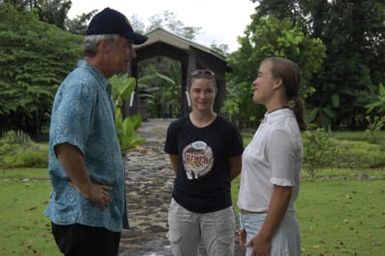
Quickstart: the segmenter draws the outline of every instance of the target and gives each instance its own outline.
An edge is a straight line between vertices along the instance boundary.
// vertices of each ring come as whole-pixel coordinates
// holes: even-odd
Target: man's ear
[[[111,47],[111,43],[106,40],[103,40],[99,42],[98,46],[98,50],[103,53],[108,53],[110,51]]]

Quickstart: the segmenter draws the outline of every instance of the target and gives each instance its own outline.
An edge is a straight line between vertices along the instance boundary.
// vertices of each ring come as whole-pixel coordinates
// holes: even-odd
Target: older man
[[[129,61],[137,56],[132,44],[140,44],[146,41],[147,37],[134,32],[127,18],[119,12],[110,8],[106,8],[94,16],[88,27],[84,50],[84,59],[80,61],[77,66],[65,79],[60,86],[55,97],[51,119],[49,151],[49,172],[53,189],[48,206],[45,213],[52,221],[52,233],[59,248],[64,255],[99,256],[117,255],[121,230],[128,227],[126,208],[124,181],[124,168],[114,123],[114,116],[113,103],[111,99],[111,88],[107,80],[112,75],[126,72]]]

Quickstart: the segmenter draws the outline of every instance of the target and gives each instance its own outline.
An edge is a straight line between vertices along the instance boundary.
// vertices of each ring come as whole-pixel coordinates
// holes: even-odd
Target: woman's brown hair
[[[216,82],[215,73],[209,69],[196,69],[198,70],[194,70],[191,74],[191,78],[190,83],[187,87],[187,90],[190,90],[191,86],[192,83],[197,79],[205,79],[209,80],[215,89],[216,91],[217,89],[217,84]]]
[[[272,64],[271,73],[274,79],[282,79],[283,85],[285,86],[286,96],[289,102],[289,108],[292,109],[295,114],[297,122],[301,131],[306,130],[307,127],[304,116],[304,104],[299,94],[301,82],[301,74],[298,65],[294,62],[288,59],[280,57],[268,57],[261,62],[269,62]]]

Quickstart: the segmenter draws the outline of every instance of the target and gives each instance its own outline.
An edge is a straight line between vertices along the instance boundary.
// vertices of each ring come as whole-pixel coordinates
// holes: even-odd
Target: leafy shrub
[[[307,131],[303,133],[303,139],[305,155],[304,160],[304,168],[309,174],[312,180],[316,177],[316,172],[323,168],[340,168],[363,169],[383,167],[385,166],[385,153],[384,155],[385,144],[383,138],[383,133],[373,133],[369,136],[375,136],[378,140],[371,140],[366,132],[343,132],[335,134],[329,134],[321,129],[313,131]]]
[[[385,150],[385,140],[381,140],[380,143],[380,150],[384,152]]]
[[[381,117],[379,116],[369,117],[368,115],[367,119],[369,124],[367,129],[365,131],[368,137],[369,142],[373,143],[384,144],[385,140],[384,141],[384,137],[378,138],[376,135],[376,133],[380,132],[385,126],[385,115]]]
[[[335,161],[329,165],[332,167],[343,168],[375,168],[385,166],[385,154],[381,149],[381,145],[379,145],[361,141],[355,141],[339,140],[334,142],[338,149],[336,152]]]
[[[26,151],[20,151],[13,155],[8,155],[4,157],[3,156],[2,167],[5,168],[16,168],[20,167],[43,168],[47,168],[48,166],[48,149],[42,149],[40,148],[36,149],[30,148],[30,150]]]
[[[24,147],[30,145],[32,141],[28,134],[21,132],[23,131],[17,131],[12,130],[5,132],[0,138],[0,155],[9,154],[16,151],[18,149],[16,148]]]
[[[12,150],[14,147],[10,144],[5,143],[1,142],[0,143],[0,155],[3,155],[7,153],[8,152],[12,151]]]
[[[303,133],[304,155],[304,168],[310,175],[313,180],[315,177],[316,171],[320,169],[325,167],[329,167],[334,160],[334,156],[336,155],[337,149],[335,145],[327,133],[322,129],[318,129],[313,131],[306,131]]]
[[[376,130],[377,131],[369,131],[371,132],[365,131],[366,132],[358,131],[335,131],[330,134],[330,137],[337,140],[359,141],[369,141],[369,142],[377,144],[385,138],[385,132]]]
[[[336,156],[336,162],[333,166],[337,167],[362,168],[373,168],[378,167],[385,166],[385,153],[384,155],[385,147],[385,132],[376,129],[372,130],[369,129],[364,132],[333,132],[331,135],[335,141],[336,145],[339,149],[338,152],[338,156]]]
[[[33,143],[29,135],[20,131],[9,131],[0,136],[0,167],[4,168],[27,167],[43,167],[43,168],[48,166],[48,146]]]

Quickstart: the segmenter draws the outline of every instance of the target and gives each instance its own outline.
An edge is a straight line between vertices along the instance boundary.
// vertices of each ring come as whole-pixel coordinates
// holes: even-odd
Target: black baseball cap
[[[133,31],[133,29],[128,20],[123,14],[117,11],[110,8],[106,8],[95,15],[91,20],[88,26],[86,34],[89,35],[112,34],[117,34],[127,38],[133,40],[134,44],[142,44],[149,38]]]

